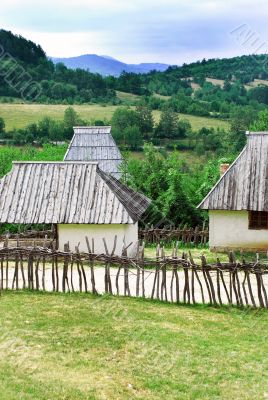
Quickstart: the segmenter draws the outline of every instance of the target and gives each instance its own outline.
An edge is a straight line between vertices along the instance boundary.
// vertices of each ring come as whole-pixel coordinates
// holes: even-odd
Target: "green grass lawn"
[[[268,319],[268,311],[254,310],[243,311],[235,308],[216,308],[201,306],[181,306],[135,299],[72,294],[41,294],[22,292],[3,292],[0,301],[1,330],[0,335],[0,362],[1,400],[30,400],[131,399],[191,399],[252,400],[268,399],[268,380],[267,361],[268,343],[267,339]]]
[[[38,121],[44,117],[49,116],[55,119],[62,119],[65,109],[69,106],[63,105],[26,104],[12,104],[2,103],[0,106],[0,117],[4,118],[6,125],[6,129],[10,130],[14,128],[20,128],[24,127],[28,124]],[[88,121],[100,119],[103,120],[110,120],[114,112],[118,106],[86,105],[74,105],[73,107],[80,117]],[[195,130],[205,127],[219,127],[228,128],[228,122],[213,118],[202,117],[180,114],[180,118],[184,118],[189,120]],[[160,117],[160,111],[153,111],[155,121],[158,121]]]

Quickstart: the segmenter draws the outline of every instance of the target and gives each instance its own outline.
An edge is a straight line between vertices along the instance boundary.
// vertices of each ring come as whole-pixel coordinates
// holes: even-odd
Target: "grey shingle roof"
[[[101,170],[110,174],[119,179],[121,175],[119,168],[122,161],[122,156],[112,136],[110,126],[105,126],[97,127],[93,126],[91,127],[74,127],[74,134],[64,158],[65,161],[97,161]]]
[[[247,132],[247,143],[245,147],[238,157],[210,192],[198,206],[200,209],[229,210],[241,210],[264,211],[268,211],[268,132]]]
[[[97,163],[91,162],[14,162],[11,172],[0,180],[0,223],[43,223],[96,224],[124,224],[136,222],[149,205],[149,200],[144,196],[129,189],[99,169]],[[132,192],[132,197],[130,200],[130,192]]]

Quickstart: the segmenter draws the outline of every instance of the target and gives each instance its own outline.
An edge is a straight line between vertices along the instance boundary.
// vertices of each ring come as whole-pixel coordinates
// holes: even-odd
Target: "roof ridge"
[[[143,194],[138,192],[124,184],[117,179],[111,175],[103,171],[98,167],[97,172],[113,192],[120,202],[124,207],[134,221],[135,223],[139,219],[149,206],[152,201]],[[136,203],[135,200],[135,195],[136,197]]]

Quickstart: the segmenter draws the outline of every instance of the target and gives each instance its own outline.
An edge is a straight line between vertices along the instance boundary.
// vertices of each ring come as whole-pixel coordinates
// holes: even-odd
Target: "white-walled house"
[[[199,209],[209,210],[209,243],[212,250],[244,249],[247,250],[268,250],[268,132],[247,132],[247,144],[238,157],[222,176],[215,186],[204,199],[198,207]]]
[[[138,221],[151,202],[143,195],[134,191],[121,183],[115,178],[99,169],[98,163],[82,161],[80,162],[13,162],[12,170],[0,180],[0,223],[29,224],[53,224],[57,226],[57,240],[59,249],[63,251],[65,243],[69,242],[70,248],[73,252],[80,241],[80,251],[88,251],[85,237],[87,236],[90,244],[93,237],[95,244],[95,253],[105,253],[103,238],[105,238],[109,252],[113,247],[115,235],[117,235],[117,246],[114,254],[121,255],[123,243],[133,243],[128,249],[128,255],[132,256],[136,249],[138,238]]]

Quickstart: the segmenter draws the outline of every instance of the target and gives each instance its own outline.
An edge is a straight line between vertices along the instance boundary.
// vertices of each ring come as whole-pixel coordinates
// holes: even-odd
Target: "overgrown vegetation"
[[[179,152],[175,152],[167,153],[156,150],[152,145],[146,145],[143,159],[128,158],[126,168],[126,183],[135,189],[147,195],[152,201],[152,205],[148,212],[144,215],[142,223],[157,225],[172,225],[177,226],[181,224],[187,224],[191,226],[195,226],[202,223],[207,217],[206,213],[202,213],[196,208],[203,198],[215,183],[219,176],[219,164],[227,159],[215,159],[207,163],[202,167],[199,165],[191,166],[185,162],[183,158]]]

